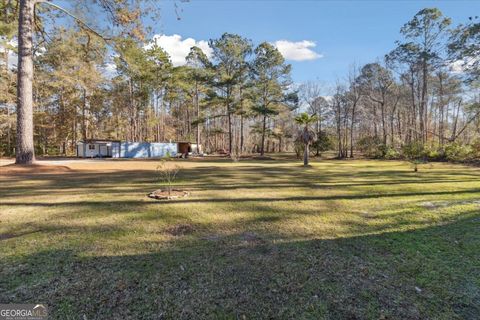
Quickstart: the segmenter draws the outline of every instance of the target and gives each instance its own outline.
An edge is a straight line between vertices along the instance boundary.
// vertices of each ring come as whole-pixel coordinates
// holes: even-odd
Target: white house
[[[157,158],[170,156],[175,157],[180,151],[185,143],[167,142],[124,142],[116,140],[108,140],[90,139],[77,143],[77,156],[84,158],[102,158],[106,157],[119,158]]]
[[[112,150],[118,148],[121,142],[114,140],[98,140],[93,139],[89,140],[82,141],[77,143],[77,156],[85,158],[95,158],[112,157]]]

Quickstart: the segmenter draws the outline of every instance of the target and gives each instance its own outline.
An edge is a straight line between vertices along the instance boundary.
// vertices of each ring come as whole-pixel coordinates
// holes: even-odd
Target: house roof
[[[82,143],[101,143],[112,142],[116,142],[120,143],[122,141],[118,140],[102,139],[87,139],[79,142]]]

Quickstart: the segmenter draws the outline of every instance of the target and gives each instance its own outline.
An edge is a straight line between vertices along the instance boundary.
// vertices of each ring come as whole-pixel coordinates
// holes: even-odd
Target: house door
[[[106,145],[100,145],[99,150],[99,157],[107,157],[108,155],[108,149]]]

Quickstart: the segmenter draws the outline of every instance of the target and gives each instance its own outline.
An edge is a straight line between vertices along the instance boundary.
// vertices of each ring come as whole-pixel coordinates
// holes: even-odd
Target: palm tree
[[[303,129],[300,133],[298,138],[304,145],[304,166],[308,166],[309,162],[309,147],[311,143],[315,140],[315,132],[309,129],[309,125],[317,121],[317,115],[309,115],[305,112],[295,117],[295,122],[303,126]]]

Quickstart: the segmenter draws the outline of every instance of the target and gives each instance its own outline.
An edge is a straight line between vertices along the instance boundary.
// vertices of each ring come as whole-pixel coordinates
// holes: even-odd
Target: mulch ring
[[[152,192],[147,195],[150,198],[160,200],[169,200],[186,197],[189,195],[189,192],[179,189],[172,189],[169,191],[166,189],[159,189]]]

